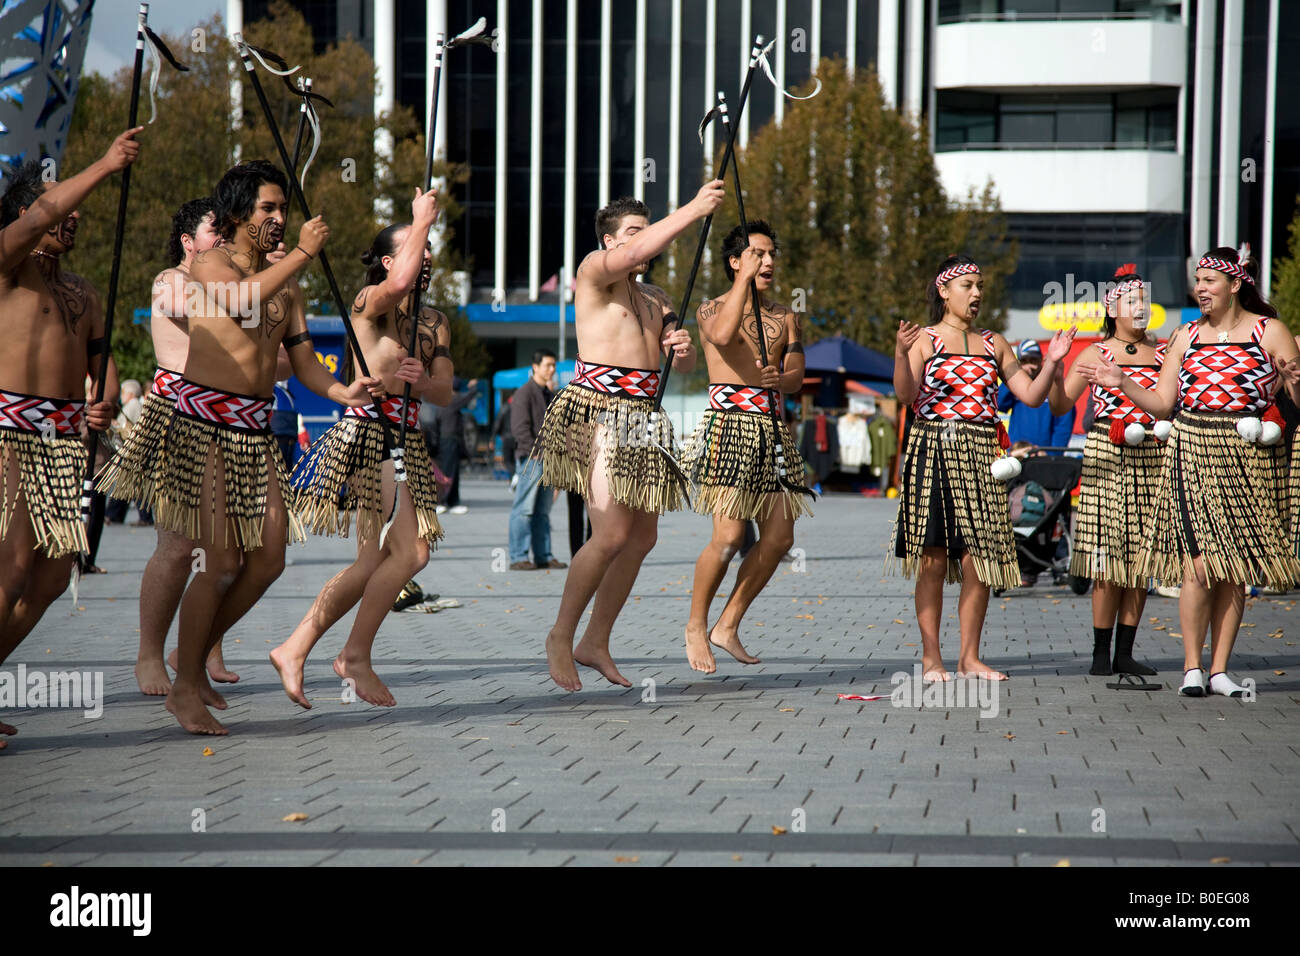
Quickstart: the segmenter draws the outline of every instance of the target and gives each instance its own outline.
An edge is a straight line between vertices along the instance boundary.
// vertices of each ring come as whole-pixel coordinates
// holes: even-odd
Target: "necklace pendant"
[[[1220,343],[1226,343],[1229,338],[1229,332],[1225,331],[1217,333],[1217,341]]]
[[[1128,343],[1125,347],[1126,353],[1130,355],[1135,355],[1138,351],[1137,345],[1134,343]]]

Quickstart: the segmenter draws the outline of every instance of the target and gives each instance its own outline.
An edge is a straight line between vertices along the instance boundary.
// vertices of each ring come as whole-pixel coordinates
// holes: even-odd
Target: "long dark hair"
[[[277,185],[288,196],[287,180],[281,170],[267,161],[258,159],[240,163],[228,170],[217,184],[213,192],[213,199],[215,203],[215,227],[221,236],[229,242],[233,237],[237,224],[252,218],[261,184]]]
[[[362,263],[367,266],[366,281],[368,285],[375,285],[381,282],[387,277],[388,271],[382,264],[382,257],[395,255],[397,250],[396,235],[411,224],[405,223],[395,223],[381,230],[375,237],[370,247],[360,258]]]
[[[167,252],[169,265],[174,266],[180,263],[184,257],[184,248],[181,240],[183,236],[189,236],[193,239],[204,217],[215,211],[215,202],[210,196],[190,200],[181,205],[173,217],[171,233],[168,242]]]
[[[1127,263],[1117,268],[1113,274],[1110,281],[1112,285],[1131,280],[1144,281],[1137,271],[1135,264]],[[1109,308],[1105,308],[1103,322],[1104,338],[1112,338],[1116,334],[1117,322],[1116,317],[1112,315]],[[1118,310],[1118,298],[1115,303]],[[1105,282],[1101,286],[1105,288]]]
[[[944,299],[940,296],[938,287],[933,280],[928,285],[927,295],[929,304],[930,324],[935,324],[942,320],[945,308]],[[977,265],[972,258],[964,254],[955,254],[946,258],[935,271],[934,278],[956,265],[967,264]]]
[[[1275,307],[1263,298],[1256,285],[1259,277],[1258,263],[1249,255],[1241,259],[1237,250],[1230,247],[1216,247],[1204,253],[1203,257],[1207,256],[1220,259],[1239,265],[1256,281],[1241,280],[1237,295],[1243,308],[1251,313],[1277,319],[1278,313]],[[1230,280],[1237,277],[1228,276]]]

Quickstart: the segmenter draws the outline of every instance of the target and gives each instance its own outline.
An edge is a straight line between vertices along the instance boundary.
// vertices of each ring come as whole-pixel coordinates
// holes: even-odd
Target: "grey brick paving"
[[[540,644],[558,606],[564,572],[493,572],[494,549],[504,547],[509,500],[503,485],[469,480],[463,492],[471,513],[445,517],[449,539],[420,578],[426,589],[463,601],[460,610],[389,616],[376,643],[376,665],[400,702],[394,710],[340,702],[340,683],[329,667],[351,618],[325,637],[306,674],[314,711],[300,711],[283,694],[265,653],[295,625],[321,584],[351,554],[352,542],[321,538],[290,550],[293,563],[259,606],[227,638],[226,659],[244,678],[228,691],[230,738],[198,739],[182,734],[157,700],[140,697],[133,680],[139,576],[155,540],[149,530],[106,528],[100,563],[112,572],[83,581],[79,610],[64,597],[4,668],[101,670],[106,690],[102,719],[54,708],[4,712],[21,731],[0,759],[0,864],[9,865],[762,865],[1209,865],[1300,864],[1300,666],[1295,595],[1250,599],[1233,671],[1258,683],[1256,702],[1176,697],[1181,661],[1176,602],[1153,596],[1139,637],[1138,654],[1160,668],[1165,691],[1118,694],[1087,673],[1091,647],[1090,602],[1058,587],[1017,590],[992,601],[985,633],[985,660],[1012,673],[991,716],[975,707],[840,701],[837,693],[890,693],[892,676],[920,660],[909,582],[882,573],[893,503],[844,497],[824,498],[795,534],[807,568],[783,565],[750,612],[745,639],[764,662],[748,669],[726,660],[710,678],[688,670],[681,647],[693,565],[710,526],[696,515],[668,516],[616,631],[613,650],[634,688],[612,688],[584,670],[584,691],[565,696],[550,686]],[[943,640],[950,667],[957,651],[956,589],[948,588]],[[206,833],[190,830],[198,809],[206,814]],[[1105,811],[1105,833],[1093,832],[1097,809]]]

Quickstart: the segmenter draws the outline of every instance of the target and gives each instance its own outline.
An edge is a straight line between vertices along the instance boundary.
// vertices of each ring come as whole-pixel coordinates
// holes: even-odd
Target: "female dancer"
[[[1148,676],[1158,673],[1131,657],[1147,594],[1146,577],[1137,572],[1136,564],[1153,509],[1162,460],[1163,445],[1149,431],[1155,420],[1128,400],[1120,390],[1093,385],[1096,416],[1085,443],[1081,492],[1069,573],[1093,580],[1092,606],[1094,641],[1091,675],[1109,676],[1114,672]],[[1089,385],[1078,366],[1102,359],[1120,365],[1141,387],[1155,386],[1166,348],[1153,342],[1146,331],[1149,320],[1144,284],[1131,263],[1117,269],[1105,297],[1104,340],[1083,350],[1064,381],[1054,384],[1050,398],[1053,414],[1064,414]],[[1125,429],[1135,423],[1146,431],[1138,444],[1128,444]],[[1115,634],[1115,653],[1111,660],[1112,630]]]
[[[1154,418],[1166,418],[1179,406],[1166,450],[1159,488],[1137,571],[1170,585],[1182,583],[1179,610],[1185,650],[1183,696],[1202,697],[1208,692],[1200,651],[1208,626],[1212,638],[1208,693],[1240,697],[1246,692],[1225,673],[1241,621],[1245,583],[1287,589],[1300,577],[1300,562],[1286,537],[1284,511],[1279,505],[1284,448],[1257,444],[1249,421],[1270,406],[1282,364],[1291,376],[1298,354],[1296,342],[1255,287],[1250,262],[1241,262],[1235,249],[1220,247],[1206,253],[1197,263],[1195,293],[1202,317],[1178,329],[1170,339],[1165,361],[1154,389],[1147,389],[1105,357],[1075,366],[1093,384],[1117,389]],[[1300,395],[1300,379],[1289,385],[1293,398]]]
[[[915,605],[923,642],[924,680],[951,680],[941,661],[939,634],[945,581],[962,583],[958,609],[962,634],[957,674],[1004,681],[1007,676],[986,666],[979,658],[979,643],[991,587],[1012,588],[1021,582],[1005,486],[989,470],[999,452],[996,395],[999,374],[1018,399],[1035,408],[1044,401],[1074,338],[1074,329],[1057,333],[1049,344],[1042,368],[1035,379],[1022,369],[1003,335],[973,327],[981,304],[983,281],[977,265],[967,256],[948,257],[928,290],[931,326],[901,322],[897,338],[894,382],[898,400],[914,410],[907,436],[898,516],[895,525],[895,555],[905,576],[916,575]]]
[[[369,268],[367,283],[353,302],[352,316],[359,343],[375,375],[381,377],[390,397],[383,402],[352,409],[313,444],[294,469],[295,508],[305,525],[317,533],[347,533],[353,510],[357,513],[358,548],[356,561],[328,581],[291,636],[270,655],[289,697],[304,708],[311,708],[302,688],[305,659],[324,632],[360,603],[348,640],[332,665],[339,676],[351,681],[357,697],[375,705],[395,706],[396,700],[372,668],[371,651],[377,630],[407,581],[427,565],[430,548],[443,534],[436,516],[436,491],[425,445],[416,425],[421,396],[442,404],[451,398],[452,367],[447,319],[432,308],[419,313],[418,356],[407,356],[411,327],[405,299],[414,287],[427,288],[431,259],[425,246],[437,213],[435,192],[418,193],[412,205],[413,223],[390,226],[379,233],[362,260]],[[393,480],[393,466],[385,453],[385,433],[400,426],[403,387],[410,383],[413,397],[407,410],[408,436],[404,450],[408,480],[400,485]],[[397,493],[402,496],[393,526],[382,547],[377,539]]]

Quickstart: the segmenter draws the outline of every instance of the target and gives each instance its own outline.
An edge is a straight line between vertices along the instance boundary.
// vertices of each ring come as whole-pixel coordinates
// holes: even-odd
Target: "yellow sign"
[[[1079,332],[1089,334],[1101,331],[1105,312],[1102,303],[1094,301],[1056,303],[1045,306],[1039,311],[1039,323],[1045,329],[1053,332],[1068,328],[1072,325],[1077,326]],[[1154,331],[1163,327],[1166,322],[1166,310],[1158,304],[1152,303],[1150,307],[1150,319],[1148,330]]]

